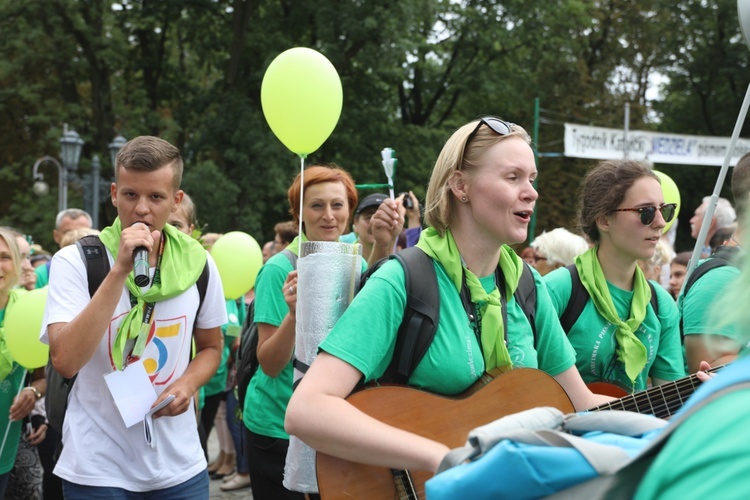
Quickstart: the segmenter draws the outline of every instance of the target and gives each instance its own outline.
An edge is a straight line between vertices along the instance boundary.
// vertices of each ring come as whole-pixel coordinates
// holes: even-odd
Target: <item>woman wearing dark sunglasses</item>
[[[422,232],[418,246],[432,259],[436,271],[440,300],[439,326],[427,352],[407,384],[435,393],[455,396],[470,387],[487,371],[497,367],[531,367],[545,370],[563,386],[577,409],[586,409],[610,399],[590,393],[574,366],[575,354],[562,331],[541,278],[533,271],[537,294],[536,339],[529,322],[513,296],[525,264],[508,245],[524,242],[538,194],[533,186],[537,173],[528,134],[520,127],[495,118],[486,118],[462,126],[448,139],[435,164],[426,194],[425,219],[428,227]],[[403,267],[397,262],[389,261],[370,278],[320,347],[321,351],[292,397],[286,415],[286,429],[320,451],[352,461],[399,469],[435,471],[448,450],[446,445],[388,425],[364,414],[345,400],[360,380],[379,380],[394,355],[397,331],[403,317],[406,299]],[[464,279],[469,291],[472,314],[468,316],[460,295]],[[503,320],[500,285],[506,297],[507,325]]]
[[[628,392],[645,390],[649,376],[655,385],[686,376],[679,332],[679,317],[674,301],[666,290],[657,284],[650,286],[636,262],[652,258],[665,226],[675,215],[676,204],[664,204],[664,198],[658,177],[638,161],[619,160],[602,162],[588,173],[582,184],[579,205],[579,224],[583,232],[595,246],[575,260],[576,271],[589,295],[588,302],[567,335],[577,354],[576,365],[586,383],[603,382],[616,385]],[[559,317],[563,317],[571,297],[572,277],[569,269],[559,269],[544,277]],[[652,292],[658,295],[658,315],[650,302]]]

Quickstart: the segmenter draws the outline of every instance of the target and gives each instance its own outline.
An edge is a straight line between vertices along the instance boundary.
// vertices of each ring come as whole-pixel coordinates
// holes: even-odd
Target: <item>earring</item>
[[[468,200],[469,199],[465,196],[464,195],[461,199],[462,202],[467,202]]]

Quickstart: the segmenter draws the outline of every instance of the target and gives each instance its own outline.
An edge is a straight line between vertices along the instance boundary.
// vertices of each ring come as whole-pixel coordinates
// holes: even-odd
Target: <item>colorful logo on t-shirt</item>
[[[176,318],[154,320],[149,331],[146,347],[141,357],[143,364],[152,383],[156,386],[162,386],[172,383],[184,370],[189,360],[189,353],[191,336],[185,336],[186,326],[186,316],[181,316]],[[114,319],[110,325],[110,346],[114,339],[114,335],[123,315]],[[110,362],[112,362],[112,355],[110,347]],[[111,364],[114,370],[114,363]]]

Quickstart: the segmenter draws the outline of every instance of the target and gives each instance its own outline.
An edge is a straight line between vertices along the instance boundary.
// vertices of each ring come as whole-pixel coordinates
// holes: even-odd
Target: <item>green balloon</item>
[[[305,157],[319,148],[334,130],[342,111],[343,95],[342,86],[336,69],[326,57],[314,50],[302,47],[296,47],[283,52],[273,60],[265,72],[261,88],[261,104],[266,119],[272,131],[287,148],[301,157]]]
[[[238,231],[234,231],[222,235],[214,244],[210,253],[216,264],[221,278],[225,298],[231,300],[238,299],[254,287],[255,281],[263,261],[261,248],[255,239],[246,233]]]
[[[676,221],[680,211],[680,203],[681,199],[679,190],[672,178],[660,171],[653,170],[653,173],[659,177],[664,197],[665,203],[676,203],[677,207],[673,219],[667,223],[662,232],[666,233]]]
[[[40,342],[39,338],[47,297],[47,287],[28,292],[20,296],[16,302],[6,310],[6,316],[4,322],[6,344],[15,361],[22,366],[29,370],[45,366],[49,356],[49,346]]]

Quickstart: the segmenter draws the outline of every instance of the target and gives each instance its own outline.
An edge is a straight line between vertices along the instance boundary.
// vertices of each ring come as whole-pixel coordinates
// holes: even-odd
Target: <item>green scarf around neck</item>
[[[14,289],[9,291],[8,301],[4,309],[4,315],[0,324],[0,381],[3,381],[12,371],[14,361],[6,342],[4,324],[4,319],[11,307],[26,290]]]
[[[137,300],[137,305],[125,316],[118,330],[112,350],[112,357],[116,367],[122,369],[126,355],[125,347],[128,340],[137,338],[141,330],[145,303],[155,303],[178,296],[193,286],[201,274],[207,259],[207,252],[198,241],[167,224],[162,233],[165,240],[163,255],[159,271],[160,279],[155,281],[145,293],[135,284],[133,272],[129,274],[126,280],[126,287]],[[115,260],[118,253],[122,228],[119,216],[112,225],[101,231],[100,238]]]
[[[512,364],[505,340],[501,303],[501,294],[497,287],[489,294],[484,290],[478,277],[464,265],[458,248],[450,230],[446,230],[442,237],[433,227],[423,230],[416,246],[442,265],[460,294],[464,275],[470,293],[472,303],[478,304],[481,320],[481,342],[486,372],[499,366],[511,368]],[[504,277],[506,286],[506,297],[510,298],[517,288],[523,268],[523,262],[509,246],[503,245],[500,250],[499,265]]]
[[[616,338],[618,347],[616,352],[619,360],[623,363],[627,375],[633,384],[647,363],[647,353],[645,347],[634,333],[643,321],[651,298],[651,291],[647,281],[640,268],[636,266],[634,280],[633,295],[629,317],[625,322],[620,319],[610,294],[606,279],[597,256],[598,245],[577,257],[575,263],[582,283],[588,292],[598,312],[606,320],[617,327]]]

